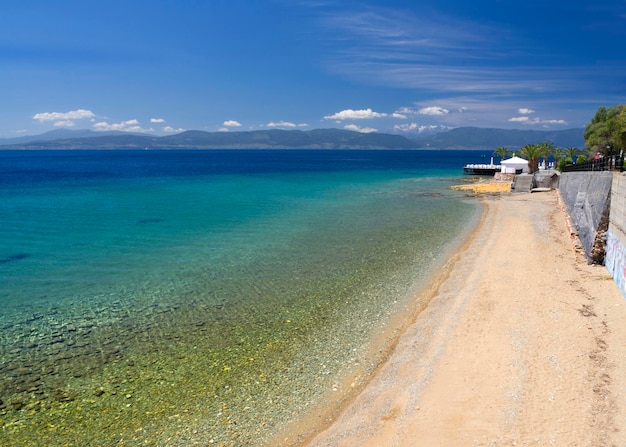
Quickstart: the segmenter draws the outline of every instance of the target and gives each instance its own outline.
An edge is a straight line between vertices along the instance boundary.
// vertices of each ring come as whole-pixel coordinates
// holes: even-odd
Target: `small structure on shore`
[[[558,171],[551,169],[541,170],[534,173],[534,190],[539,189],[557,189],[559,186],[560,174]]]
[[[497,172],[501,172],[501,165],[496,165],[493,161],[493,156],[489,164],[466,164],[463,169],[464,174],[471,175],[493,175]]]
[[[501,160],[501,172],[506,173],[511,173],[515,174],[524,173],[528,173],[529,169],[528,164],[528,160],[515,156],[506,160]]]

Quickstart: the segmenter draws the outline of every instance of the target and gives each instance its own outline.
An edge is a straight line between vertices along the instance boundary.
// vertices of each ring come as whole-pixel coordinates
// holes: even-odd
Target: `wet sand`
[[[439,284],[428,306],[401,336],[390,357],[363,390],[333,418],[325,421],[323,429],[304,444],[311,447],[346,446],[492,446],[515,445],[604,446],[626,445],[626,301],[604,267],[587,265],[583,255],[576,253],[556,192],[533,194],[502,194],[483,198],[486,210],[481,224],[452,266],[449,276]]]

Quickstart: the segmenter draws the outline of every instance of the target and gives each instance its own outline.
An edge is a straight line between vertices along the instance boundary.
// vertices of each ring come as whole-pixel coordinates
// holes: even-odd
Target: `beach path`
[[[530,194],[508,194],[483,198],[486,209],[482,223],[451,267],[450,275],[440,284],[429,305],[400,338],[391,356],[359,394],[306,445],[317,446],[498,446],[519,445],[598,446],[626,446],[626,301],[604,267],[590,265],[575,251],[556,192]]]

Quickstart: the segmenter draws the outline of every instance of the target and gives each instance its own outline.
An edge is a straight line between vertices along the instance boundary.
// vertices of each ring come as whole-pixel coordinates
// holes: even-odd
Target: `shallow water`
[[[0,153],[0,393],[1,445],[259,445],[334,389],[339,393],[347,375],[358,385],[376,365],[367,353],[367,343],[392,317],[403,310],[421,282],[474,219],[478,208],[450,189],[464,163],[481,161],[486,153],[445,151],[145,151]]]

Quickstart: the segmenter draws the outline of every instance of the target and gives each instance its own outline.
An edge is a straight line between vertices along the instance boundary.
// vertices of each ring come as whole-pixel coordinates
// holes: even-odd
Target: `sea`
[[[117,150],[0,151],[0,446],[116,446],[267,445],[306,418],[318,422],[364,384],[380,364],[398,332],[398,323],[415,316],[420,291],[477,223],[481,210],[479,202],[449,187],[463,181],[462,168],[465,163],[485,163],[491,151],[406,150]]]

